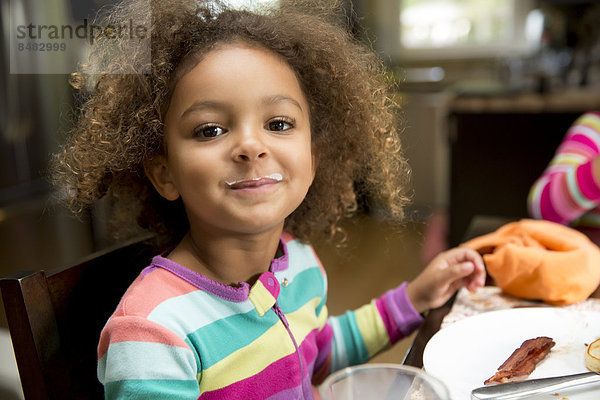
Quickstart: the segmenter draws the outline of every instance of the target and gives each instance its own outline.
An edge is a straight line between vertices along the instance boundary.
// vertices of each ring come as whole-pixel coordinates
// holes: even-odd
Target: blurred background
[[[526,192],[546,165],[571,122],[584,111],[600,108],[600,1],[555,0],[346,0],[348,28],[356,38],[372,46],[382,57],[397,83],[397,99],[402,106],[404,149],[413,170],[413,202],[407,214],[406,225],[398,231],[388,226],[379,210],[367,210],[346,225],[350,239],[344,251],[317,245],[331,280],[330,308],[333,314],[358,306],[383,292],[392,274],[391,285],[413,277],[437,251],[458,244],[473,214],[526,217]],[[68,85],[68,75],[85,56],[88,47],[85,40],[69,42],[69,51],[56,59],[41,59],[34,54],[14,53],[15,21],[76,26],[115,1],[107,0],[0,0],[0,179],[0,278],[27,269],[54,269],[113,243],[105,227],[106,213],[100,204],[79,220],[55,205],[46,175],[49,157],[64,139],[73,120],[76,97]],[[1,371],[10,364],[10,342],[0,343],[0,383],[15,376]],[[400,362],[408,341],[386,357],[386,361]],[[0,329],[8,327],[0,306]],[[370,281],[368,277],[384,275],[386,282]],[[391,250],[381,251],[382,242]]]

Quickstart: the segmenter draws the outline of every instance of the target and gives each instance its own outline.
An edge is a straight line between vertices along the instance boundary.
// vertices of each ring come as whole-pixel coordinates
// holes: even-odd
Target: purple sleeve
[[[423,317],[415,309],[409,299],[406,292],[407,281],[396,288],[388,291],[380,298],[376,300],[377,308],[382,318],[392,344],[407,336],[420,327],[423,321]]]

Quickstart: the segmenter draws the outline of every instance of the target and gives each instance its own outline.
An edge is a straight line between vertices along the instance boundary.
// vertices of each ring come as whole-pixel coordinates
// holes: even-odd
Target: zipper
[[[304,366],[296,340],[290,329],[289,324],[283,312],[276,301],[272,308],[275,312],[283,324],[287,331],[294,345],[296,353],[297,354],[300,366],[300,382],[303,395],[304,399],[313,399],[312,395],[308,398],[304,392]]]

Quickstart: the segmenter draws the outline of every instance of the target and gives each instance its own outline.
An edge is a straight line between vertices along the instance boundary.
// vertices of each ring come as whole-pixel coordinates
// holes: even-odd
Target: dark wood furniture
[[[463,110],[452,110],[449,116],[450,160],[449,232],[448,239],[449,245],[453,247],[459,244],[472,218],[476,215],[494,215],[508,217],[513,219],[527,217],[527,196],[532,185],[545,169],[572,122],[586,110],[564,112],[473,111]]]
[[[1,290],[25,399],[104,399],[102,387],[96,376],[97,354],[96,350],[100,332],[106,321],[115,309],[124,291],[140,272],[150,261],[156,250],[149,243],[147,237],[129,242],[121,246],[94,254],[75,265],[47,273],[41,270],[28,271],[0,280]]]

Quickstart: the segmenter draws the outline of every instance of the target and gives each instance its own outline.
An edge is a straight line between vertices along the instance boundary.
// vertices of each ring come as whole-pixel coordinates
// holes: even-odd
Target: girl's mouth
[[[246,179],[242,179],[233,181],[225,181],[228,187],[232,189],[241,189],[258,187],[263,185],[276,183],[281,182],[283,178],[281,174],[277,173],[274,173],[269,175],[260,177]]]

